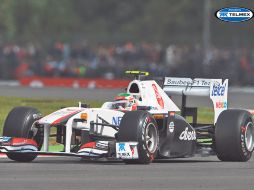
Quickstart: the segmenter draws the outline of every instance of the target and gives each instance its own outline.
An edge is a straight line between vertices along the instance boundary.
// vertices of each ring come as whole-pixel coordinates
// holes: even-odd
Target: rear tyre
[[[37,143],[38,144],[38,148],[40,149],[43,143],[43,139],[39,133],[37,132],[36,136],[33,136],[33,132],[31,130],[33,123],[37,120],[40,113],[37,109],[30,107],[16,107],[11,110],[6,119],[4,124],[3,131],[3,136],[13,137],[28,138],[34,139]],[[22,153],[7,153],[8,158],[9,158],[16,161],[23,162],[29,162],[35,159],[37,156],[36,154]]]
[[[254,127],[252,119],[252,115],[248,111],[236,109],[230,109],[222,112],[219,117],[216,124],[215,133],[215,141],[217,157],[222,161],[238,161],[242,162],[247,161],[251,158],[254,146]]]
[[[159,141],[158,129],[157,124],[153,117],[148,112],[144,111],[130,111],[125,114],[122,119],[120,125],[118,134],[117,139],[118,142],[138,142],[138,148],[137,146],[139,158],[135,160],[123,160],[125,163],[130,164],[148,164],[152,161],[154,160],[155,155],[157,155],[157,153]]]

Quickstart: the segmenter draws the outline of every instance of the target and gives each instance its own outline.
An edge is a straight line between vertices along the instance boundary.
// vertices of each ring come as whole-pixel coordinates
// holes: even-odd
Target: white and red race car
[[[0,152],[6,153],[9,158],[16,161],[27,162],[34,160],[37,156],[45,154],[50,155],[75,156],[85,158],[111,158],[120,159],[127,163],[134,163],[147,164],[151,162],[155,159],[189,157],[193,156],[198,152],[203,149],[209,150],[209,153],[215,153],[221,161],[245,161],[249,160],[252,154],[254,145],[254,127],[251,114],[247,110],[233,109],[228,109],[227,97],[228,89],[228,80],[223,81],[220,79],[204,79],[198,78],[194,79],[186,78],[165,78],[163,87],[161,87],[153,80],[141,80],[141,75],[147,75],[147,72],[129,71],[127,73],[136,75],[135,80],[131,81],[128,86],[126,92],[118,95],[113,102],[105,102],[101,108],[90,108],[81,106],[64,108],[43,117],[37,109],[29,107],[16,107],[11,110],[6,119],[3,130],[3,137],[0,138]],[[211,124],[205,124],[197,123],[197,108],[190,108],[186,107],[186,97],[190,95],[199,96],[209,96],[214,106],[214,122]],[[49,152],[49,137],[55,137],[56,142],[64,145],[64,150],[60,152]],[[169,95],[179,94],[182,95],[182,103],[181,110],[169,97]],[[191,116],[193,121],[189,124],[185,119],[186,116]]]

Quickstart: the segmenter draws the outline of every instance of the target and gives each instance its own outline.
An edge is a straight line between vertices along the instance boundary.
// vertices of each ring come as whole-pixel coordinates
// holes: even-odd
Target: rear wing
[[[186,96],[206,96],[210,98],[213,103],[214,109],[214,125],[217,121],[217,119],[221,112],[227,109],[228,107],[228,100],[227,102],[228,94],[228,79],[222,81],[222,79],[209,79],[197,78],[193,79],[189,78],[181,78],[169,77],[165,77],[163,89],[168,95],[181,95],[185,97]],[[181,102],[184,103],[185,105],[185,102]]]

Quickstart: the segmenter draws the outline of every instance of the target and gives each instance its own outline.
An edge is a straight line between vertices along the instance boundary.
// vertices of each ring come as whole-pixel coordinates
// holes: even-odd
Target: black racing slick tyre
[[[120,142],[138,142],[137,148],[138,152],[138,159],[132,160],[127,160],[129,159],[123,160],[123,161],[128,164],[148,164],[154,160],[155,155],[157,155],[157,153],[159,141],[158,129],[157,124],[154,118],[148,112],[144,111],[132,111],[125,113],[125,114],[122,119],[119,127],[119,131],[117,137],[117,141]]]
[[[3,131],[3,136],[13,137],[28,138],[32,138],[37,142],[39,150],[41,147],[43,142],[43,138],[37,134],[34,137],[31,128],[33,124],[36,120],[40,114],[40,113],[37,109],[30,107],[16,107],[11,110],[6,119],[4,124]],[[7,153],[8,158],[9,158],[15,161],[22,162],[29,162],[35,159],[37,156],[36,154],[22,153]]]
[[[215,128],[215,141],[217,157],[222,161],[238,161],[242,162],[247,161],[251,158],[254,146],[254,127],[252,119],[252,115],[247,111],[238,109],[231,109],[223,111],[219,116]]]

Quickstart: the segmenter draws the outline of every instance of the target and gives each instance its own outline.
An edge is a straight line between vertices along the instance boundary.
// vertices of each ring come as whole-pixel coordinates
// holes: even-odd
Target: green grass
[[[49,148],[49,152],[59,152],[64,150],[64,145],[60,144],[56,144],[54,145],[50,145]]]
[[[214,113],[213,108],[209,108],[206,107],[198,109],[198,123],[211,124],[213,123],[214,119]]]

